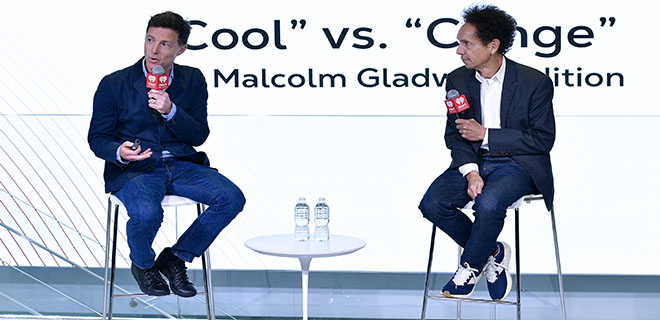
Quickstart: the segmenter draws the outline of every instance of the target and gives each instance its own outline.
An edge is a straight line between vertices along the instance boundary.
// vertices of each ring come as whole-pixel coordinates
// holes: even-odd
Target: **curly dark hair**
[[[148,22],[147,31],[152,27],[158,27],[170,29],[178,33],[178,44],[182,47],[187,44],[188,39],[191,31],[191,25],[178,14],[170,11],[165,11],[167,12],[160,13],[153,16]]]
[[[497,38],[500,43],[498,50],[499,54],[504,54],[510,49],[513,44],[517,24],[514,18],[496,6],[492,5],[483,5],[479,4],[466,8],[463,13],[464,22],[475,26],[477,37],[481,40],[484,45]]]

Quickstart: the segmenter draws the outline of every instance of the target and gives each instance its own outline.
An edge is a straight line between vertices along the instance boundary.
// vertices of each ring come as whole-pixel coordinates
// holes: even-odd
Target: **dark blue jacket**
[[[202,152],[198,152],[192,147],[202,145],[210,133],[207,121],[207,101],[208,95],[206,82],[200,70],[191,67],[174,64],[174,77],[167,91],[171,100],[178,107],[174,117],[168,121],[148,107],[146,80],[142,67],[142,58],[136,64],[108,75],[102,79],[94,96],[92,117],[88,134],[88,142],[94,154],[105,161],[104,179],[106,192],[113,192],[118,190],[130,179],[153,168],[161,156],[163,148],[177,158],[209,166],[208,157]],[[116,149],[125,141],[133,141],[138,137],[141,141],[141,150],[151,149],[153,153],[150,158],[124,165],[116,161]]]
[[[555,141],[555,122],[552,102],[554,89],[551,80],[544,74],[534,69],[507,59],[501,102],[501,129],[490,129],[488,144],[491,156],[510,156],[527,170],[537,187],[543,195],[548,211],[552,208],[554,192],[552,171],[549,153]],[[471,142],[462,138],[455,125],[455,116],[448,116],[445,134],[446,145],[451,151],[452,162],[450,168],[457,168],[467,163],[478,163],[478,150],[482,142]],[[466,95],[473,118],[481,124],[480,83],[475,77],[475,71],[462,67],[455,70],[448,75],[447,90],[454,89]]]

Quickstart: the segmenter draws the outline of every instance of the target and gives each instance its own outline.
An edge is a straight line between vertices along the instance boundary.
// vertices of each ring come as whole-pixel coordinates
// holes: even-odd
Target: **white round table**
[[[308,320],[308,282],[309,268],[312,258],[319,257],[327,257],[343,255],[351,253],[363,248],[366,244],[364,240],[354,237],[331,234],[329,240],[324,242],[320,242],[313,239],[301,242],[295,240],[293,234],[279,234],[256,237],[248,240],[244,243],[247,247],[257,252],[268,255],[299,258],[302,270],[302,290],[303,320]]]

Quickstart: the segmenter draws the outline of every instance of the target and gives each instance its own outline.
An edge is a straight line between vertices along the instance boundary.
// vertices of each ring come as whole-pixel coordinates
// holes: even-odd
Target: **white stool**
[[[114,294],[114,290],[117,232],[119,207],[124,205],[115,195],[110,195],[108,201],[108,211],[106,233],[105,262],[105,267],[103,313],[103,320],[108,319],[112,320],[113,300],[116,297],[143,297],[148,295],[143,293],[131,294]],[[204,294],[206,298],[207,315],[208,319],[215,319],[215,313],[209,251],[208,249],[202,256],[202,264],[205,290],[197,294]],[[203,212],[203,205],[199,203],[184,197],[173,195],[166,195],[161,203],[163,207],[175,207],[187,205],[197,205],[198,216]],[[114,205],[114,214],[112,214],[112,209]]]
[[[461,301],[483,302],[486,303],[499,304],[516,305],[517,309],[517,320],[521,319],[520,282],[520,260],[519,237],[519,209],[523,202],[529,203],[536,200],[543,200],[543,196],[539,195],[529,195],[521,198],[508,207],[508,209],[515,209],[515,249],[516,271],[516,282],[517,296],[516,301],[510,301],[504,300],[500,301],[496,301],[484,299],[464,298],[451,298],[443,296],[435,296],[429,295],[432,260],[433,256],[436,230],[435,224],[432,227],[432,231],[429,257],[425,285],[421,319],[426,320],[426,314],[427,302],[429,298],[443,300],[457,300],[457,320],[461,319]],[[555,251],[560,298],[563,319],[566,320],[566,311],[564,295],[563,280],[561,269],[555,219],[554,208],[550,210]],[[470,201],[463,209],[471,209],[475,201]],[[461,250],[459,246],[459,260],[460,262]]]

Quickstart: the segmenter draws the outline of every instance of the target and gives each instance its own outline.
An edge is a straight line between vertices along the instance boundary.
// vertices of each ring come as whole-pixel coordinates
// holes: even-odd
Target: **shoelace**
[[[473,279],[477,277],[476,272],[480,271],[478,270],[470,267],[470,265],[466,262],[464,262],[465,267],[460,265],[459,264],[459,268],[456,272],[452,280],[456,286],[461,286],[463,285],[470,280],[470,278],[474,278]]]
[[[495,257],[491,256],[488,259],[485,270],[486,272],[488,282],[493,283],[497,280],[498,275],[502,273],[502,271],[507,268],[506,267],[499,263],[495,262]]]
[[[173,263],[172,268],[173,266],[174,275],[176,282],[183,283],[190,283],[186,272],[187,268],[183,262],[181,263]]]
[[[163,281],[158,272],[155,268],[150,268],[152,269],[145,270],[144,274],[149,286],[153,284],[163,282]]]

